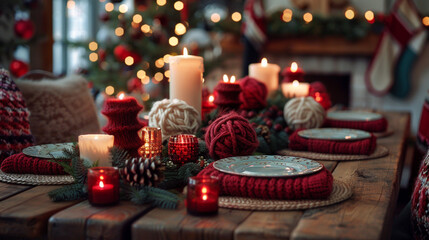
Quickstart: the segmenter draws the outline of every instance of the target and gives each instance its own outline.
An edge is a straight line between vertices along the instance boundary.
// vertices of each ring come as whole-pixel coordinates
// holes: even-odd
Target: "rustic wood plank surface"
[[[12,196],[24,191],[25,191],[33,187],[34,186],[22,185],[16,184],[12,184],[4,183],[0,182],[0,201],[1,201]]]
[[[0,236],[3,235],[14,237],[31,238],[39,238],[46,235],[47,229],[48,218],[53,214],[76,203],[76,201],[72,202],[67,202],[55,203],[50,200],[47,194],[50,191],[59,187],[57,186],[38,186],[29,189],[23,192],[8,198],[0,202]]]

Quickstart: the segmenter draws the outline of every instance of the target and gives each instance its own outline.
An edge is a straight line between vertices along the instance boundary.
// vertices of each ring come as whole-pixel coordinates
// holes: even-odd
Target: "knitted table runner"
[[[376,147],[376,138],[372,133],[370,138],[360,140],[352,141],[340,141],[328,140],[314,139],[304,138],[298,135],[299,130],[296,130],[289,138],[289,147],[291,150],[304,151],[323,153],[341,154],[360,155],[369,155],[373,153]]]
[[[30,174],[51,175],[62,175],[66,174],[63,169],[59,164],[53,162],[49,162],[48,159],[37,158],[28,156],[22,153],[18,153],[20,154],[15,154],[5,159],[1,164],[1,171],[8,173]]]
[[[223,173],[215,169],[212,163],[198,174],[198,176],[215,176],[219,178],[220,190],[220,195],[268,199],[287,199],[291,200],[296,199],[325,199],[329,197],[332,191],[333,178],[330,172],[324,168],[319,172],[309,175],[293,177],[281,178],[253,177],[249,177]]]
[[[354,121],[342,120],[338,120],[327,118],[324,124],[324,127],[341,128],[346,128],[357,129],[366,131],[371,132],[384,132],[387,130],[388,124],[387,120],[383,117],[383,118],[375,120],[367,121]]]

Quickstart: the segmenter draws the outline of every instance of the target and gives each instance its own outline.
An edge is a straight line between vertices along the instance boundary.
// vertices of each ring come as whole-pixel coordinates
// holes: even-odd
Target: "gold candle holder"
[[[138,135],[143,142],[143,144],[138,150],[138,154],[142,157],[148,158],[157,156],[161,156],[162,150],[162,138],[161,129],[156,127],[144,127],[138,131]]]

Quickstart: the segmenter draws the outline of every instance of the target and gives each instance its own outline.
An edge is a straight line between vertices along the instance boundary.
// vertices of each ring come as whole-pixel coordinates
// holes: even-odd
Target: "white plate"
[[[231,174],[254,177],[289,177],[310,174],[320,171],[322,169],[323,165],[315,161],[309,159],[297,157],[274,155],[260,155],[256,156],[250,156],[230,157],[219,160],[214,163],[214,168],[222,172]]]
[[[298,132],[298,135],[305,138],[312,139],[333,140],[352,141],[370,138],[372,136],[368,132],[360,130],[344,128],[316,128],[314,129],[308,129]]]
[[[371,121],[381,119],[383,116],[381,114],[372,112],[362,111],[355,111],[352,110],[348,111],[336,111],[328,112],[327,117],[329,119],[337,120],[350,121]]]
[[[31,146],[26,148],[22,151],[25,155],[33,157],[44,158],[50,158],[55,157],[53,158],[63,157],[63,149],[66,148],[71,148],[73,147],[73,143],[69,142],[71,143],[64,143],[50,144]]]

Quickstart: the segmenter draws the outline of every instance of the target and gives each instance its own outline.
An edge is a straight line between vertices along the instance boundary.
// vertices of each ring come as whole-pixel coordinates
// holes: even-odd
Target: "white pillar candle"
[[[188,49],[184,48],[184,55],[174,56],[170,57],[170,89],[169,91],[170,95],[170,99],[179,99],[184,101],[188,104],[196,109],[201,116],[202,88],[204,67],[203,58],[199,56],[194,56],[186,54]]]
[[[78,139],[78,143],[79,147],[80,155],[81,158],[86,158],[94,163],[98,160],[98,166],[111,166],[111,161],[110,150],[113,146],[114,142],[114,136],[105,134],[88,134],[84,135],[80,135]]]
[[[284,96],[288,98],[299,97],[304,97],[308,96],[309,92],[309,83],[301,83],[296,80],[295,80],[291,83],[282,83],[282,91]]]
[[[249,76],[254,78],[261,82],[265,83],[266,87],[267,87],[268,93],[270,93],[278,89],[278,84],[279,80],[278,78],[280,70],[280,67],[276,64],[274,64],[268,63],[266,58],[263,58],[261,62],[262,63],[254,63],[249,65]]]

